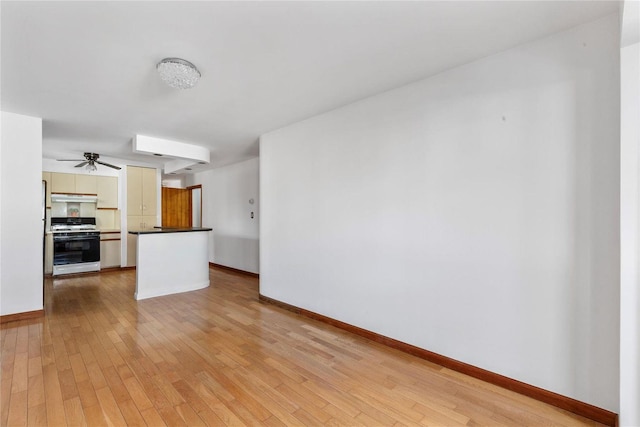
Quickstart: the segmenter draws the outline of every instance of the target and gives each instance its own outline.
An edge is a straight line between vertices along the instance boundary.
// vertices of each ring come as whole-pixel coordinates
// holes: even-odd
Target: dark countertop
[[[169,228],[171,227],[164,228],[160,227],[156,227],[156,228],[144,230],[134,231],[130,231],[127,233],[137,235],[150,234],[173,233],[193,232],[208,231],[212,231],[212,228],[195,227],[189,228]]]

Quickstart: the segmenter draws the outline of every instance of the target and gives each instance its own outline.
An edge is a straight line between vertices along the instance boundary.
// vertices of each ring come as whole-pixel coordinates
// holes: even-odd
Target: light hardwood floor
[[[362,425],[366,426],[393,425],[510,425],[599,425],[592,421],[383,346],[258,301],[258,279],[223,270],[211,269],[211,285],[208,289],[136,302],[133,298],[136,272],[128,271],[46,280],[46,317],[3,324],[1,328],[1,425],[86,425],[213,426],[236,425]]]

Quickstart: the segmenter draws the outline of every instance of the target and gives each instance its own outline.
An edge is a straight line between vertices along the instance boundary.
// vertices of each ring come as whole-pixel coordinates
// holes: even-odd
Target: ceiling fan
[[[77,168],[81,167],[86,166],[89,171],[97,171],[96,163],[102,165],[118,170],[122,169],[117,166],[102,162],[98,160],[99,154],[95,153],[91,153],[85,152],[84,155],[85,160],[71,159],[58,159],[58,161],[78,161],[82,162],[74,166]]]

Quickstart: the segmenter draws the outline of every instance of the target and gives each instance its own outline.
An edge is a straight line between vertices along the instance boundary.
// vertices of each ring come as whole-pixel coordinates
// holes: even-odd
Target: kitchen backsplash
[[[97,209],[95,203],[56,202],[51,202],[51,209],[47,209],[47,229],[49,229],[51,217],[96,217],[96,225],[98,229],[118,230],[121,226],[121,211],[112,209]]]
[[[61,202],[51,202],[51,217],[96,217],[96,204],[94,203]]]

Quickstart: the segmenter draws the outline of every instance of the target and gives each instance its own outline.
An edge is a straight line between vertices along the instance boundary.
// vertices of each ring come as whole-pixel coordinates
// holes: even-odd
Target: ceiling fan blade
[[[95,163],[97,163],[114,169],[119,170],[122,168],[120,167],[106,163],[99,161],[96,160]]]
[[[77,168],[82,167],[88,164],[89,162],[87,161],[85,161],[75,166]]]
[[[82,159],[57,159],[57,161],[74,161],[78,162],[81,161],[85,161]]]

